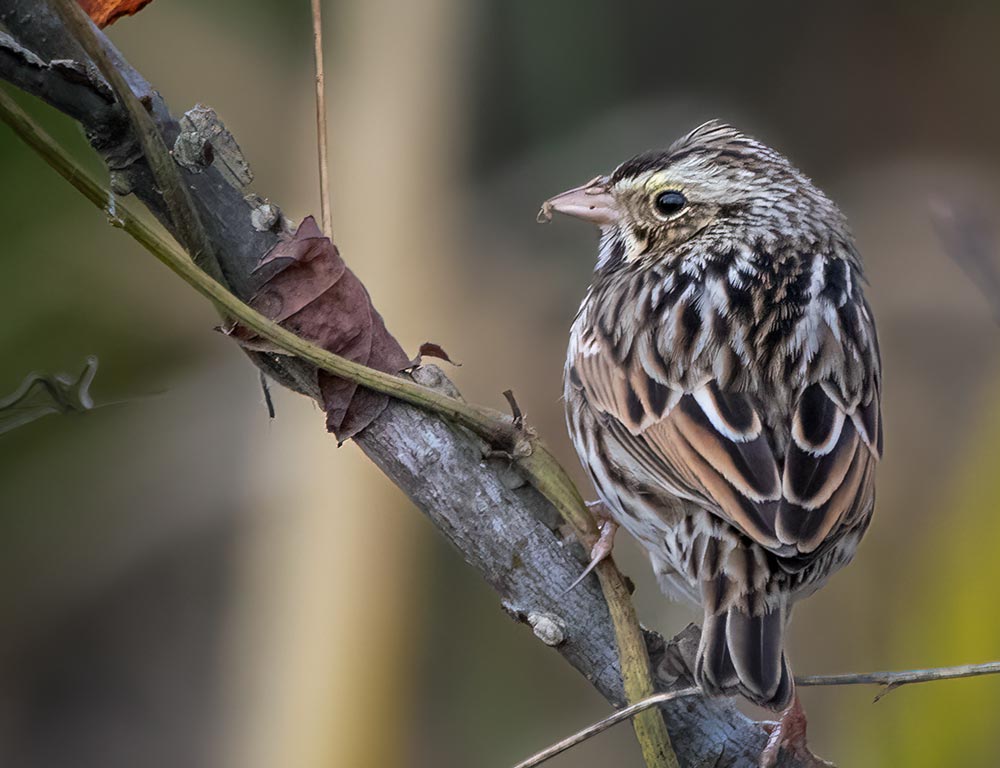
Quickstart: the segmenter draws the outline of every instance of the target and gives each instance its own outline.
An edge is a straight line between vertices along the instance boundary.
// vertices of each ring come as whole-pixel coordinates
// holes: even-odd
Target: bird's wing
[[[687,388],[660,382],[637,360],[621,364],[605,345],[591,338],[585,348],[572,351],[569,370],[570,382],[599,414],[617,445],[651,478],[675,495],[695,501],[732,524],[762,546],[786,557],[814,552],[838,525],[859,513],[859,500],[870,492],[871,466],[879,455],[881,429],[877,389],[866,404],[852,408],[842,401],[833,385],[820,381],[802,390],[792,411],[791,436],[785,456],[775,456],[764,420],[747,394],[724,390],[712,377]]]
[[[877,391],[873,392],[868,403],[850,408],[842,402],[835,387],[826,382],[809,384],[801,393],[792,416],[791,437],[784,459],[781,500],[775,522],[775,532],[780,542],[795,544],[799,552],[812,552],[843,522],[853,520],[870,494],[872,468],[881,453],[881,416]]]

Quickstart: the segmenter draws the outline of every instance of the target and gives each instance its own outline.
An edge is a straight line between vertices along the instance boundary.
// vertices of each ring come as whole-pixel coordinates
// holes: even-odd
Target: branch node
[[[128,172],[118,169],[112,169],[110,172],[110,187],[113,194],[124,197],[132,193],[134,189],[132,178]]]
[[[256,231],[260,232],[275,231],[281,222],[282,218],[282,213],[279,207],[268,200],[252,193],[245,198],[251,208],[250,218],[251,224]]]
[[[179,121],[181,132],[178,136],[177,142],[183,140],[192,144],[195,148],[207,146],[201,167],[197,171],[181,163],[184,168],[198,172],[205,167],[214,165],[231,185],[237,189],[242,189],[250,185],[254,178],[252,170],[234,136],[225,126],[215,110],[202,104],[197,104],[183,115]]]
[[[512,413],[514,429],[522,430],[524,426],[524,415],[521,410],[511,389],[507,389],[502,393],[508,403]]]
[[[182,131],[177,137],[173,146],[172,153],[177,163],[187,170],[193,173],[200,173],[212,164],[214,157],[214,152],[211,142],[203,136],[197,133],[189,131]]]
[[[530,613],[527,620],[537,638],[550,647],[558,646],[565,641],[565,625],[559,617],[551,613]]]

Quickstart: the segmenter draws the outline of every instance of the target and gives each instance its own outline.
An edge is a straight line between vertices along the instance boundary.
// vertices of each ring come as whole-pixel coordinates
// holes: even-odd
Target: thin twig
[[[325,87],[321,9],[321,0],[311,0],[314,44],[317,137],[321,216],[322,228],[327,237],[332,237],[332,218],[330,196]]]
[[[883,685],[887,687],[876,699],[876,701],[890,691],[905,685],[940,680],[955,679],[995,674],[1000,674],[1000,661],[983,663],[901,671],[886,671],[866,673],[851,673],[828,675],[811,675],[796,678],[796,684],[803,687],[808,686],[870,685]]]
[[[681,690],[658,694],[649,697],[630,706],[624,708],[607,717],[550,746],[518,764],[513,768],[533,768],[613,726],[650,708],[680,698],[700,694],[701,690],[697,687],[690,687]]]
[[[876,697],[875,702],[891,691],[908,684],[1000,674],[1000,662],[985,663],[900,671],[799,676],[795,678],[796,685],[804,687],[819,686],[859,685],[870,684],[887,686],[885,690]],[[653,695],[620,710],[537,753],[523,762],[517,764],[514,768],[532,768],[606,730],[619,722],[665,702],[702,693],[699,687],[690,687],[676,691]]]
[[[33,388],[37,385],[45,390],[59,408],[64,411],[83,411],[91,409],[95,406],[89,389],[96,375],[98,360],[97,356],[91,355],[86,358],[82,372],[75,378],[63,373],[53,375],[36,372],[29,373],[13,393],[0,399],[0,411],[16,407],[30,395]]]
[[[98,358],[92,355],[87,357],[81,373],[75,378],[67,374],[46,374],[35,372],[28,374],[12,394],[0,399],[0,435],[50,414],[84,412],[95,408],[94,400],[89,390],[97,371]],[[30,402],[35,391],[43,391],[50,400],[43,402]]]
[[[326,371],[441,416],[450,422],[467,428],[492,445],[517,457],[518,465],[535,488],[547,498],[573,528],[578,539],[589,549],[598,536],[597,527],[576,487],[564,469],[540,440],[513,426],[513,418],[486,407],[470,404],[405,379],[355,363],[310,343],[254,310],[202,270],[170,241],[134,215],[126,205],[118,203],[113,223],[126,231],[159,260],[203,296],[217,305],[229,316],[288,353]],[[624,579],[611,560],[604,560],[597,569],[614,628],[627,701],[636,702],[654,691],[646,645]],[[110,194],[3,91],[0,89],[0,118],[67,180],[97,206],[107,212]],[[678,764],[662,715],[657,711],[643,712],[633,721],[637,737],[648,768],[676,768]]]

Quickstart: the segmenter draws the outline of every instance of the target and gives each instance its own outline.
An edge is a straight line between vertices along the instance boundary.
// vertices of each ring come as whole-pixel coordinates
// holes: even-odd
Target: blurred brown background
[[[941,198],[1000,212],[1000,108],[998,101],[1000,7],[995,4],[879,3],[795,4],[481,0],[329,0],[326,9],[335,234],[344,254],[407,349],[436,340],[465,365],[451,372],[467,397],[501,407],[500,391],[512,387],[532,422],[575,470],[558,400],[565,338],[595,257],[594,233],[570,222],[539,228],[533,220],[539,201],[718,116],[786,152],[843,206],[865,254],[884,355],[887,438],[875,521],[854,565],[796,612],[790,649],[799,673],[921,667],[999,658],[1000,338],[985,298],[944,252],[930,222],[929,201]],[[78,417],[51,417],[0,437],[0,764],[17,768],[506,766],[609,710],[587,684],[499,609],[496,598],[399,493],[350,446],[338,450],[311,403],[277,391],[277,420],[268,422],[254,369],[217,333],[212,310],[79,197],[5,130],[0,130],[0,396],[31,370],[76,370],[87,353],[99,355],[98,401],[128,401]],[[198,102],[212,105],[236,135],[257,175],[255,188],[297,218],[317,211],[308,2],[159,0],[108,32],[178,113]],[[903,688],[873,706],[874,688],[814,689],[805,692],[814,749],[844,766],[994,766],[999,748],[1000,679],[986,678]],[[662,598],[637,548],[621,537],[615,554],[636,583],[643,622],[669,634],[694,616]],[[631,731],[623,726],[550,763],[554,766],[639,765]],[[90,156],[75,126],[31,104],[60,139]]]

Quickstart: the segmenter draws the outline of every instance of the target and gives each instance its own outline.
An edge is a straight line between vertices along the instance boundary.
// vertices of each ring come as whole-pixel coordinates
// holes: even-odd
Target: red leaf
[[[286,260],[285,267],[266,282],[251,301],[251,306],[295,333],[340,356],[395,375],[410,362],[402,348],[386,329],[363,284],[345,265],[336,247],[321,232],[314,219],[310,217],[303,221],[293,236],[277,244],[261,261],[261,265]],[[386,407],[389,398],[343,379],[319,370],[318,382],[327,415],[327,427],[342,441],[349,439],[370,424]],[[251,330],[238,326],[231,333],[252,346],[257,337]]]
[[[103,28],[113,23],[122,16],[135,14],[148,5],[151,0],[78,0],[81,6],[99,28]]]

